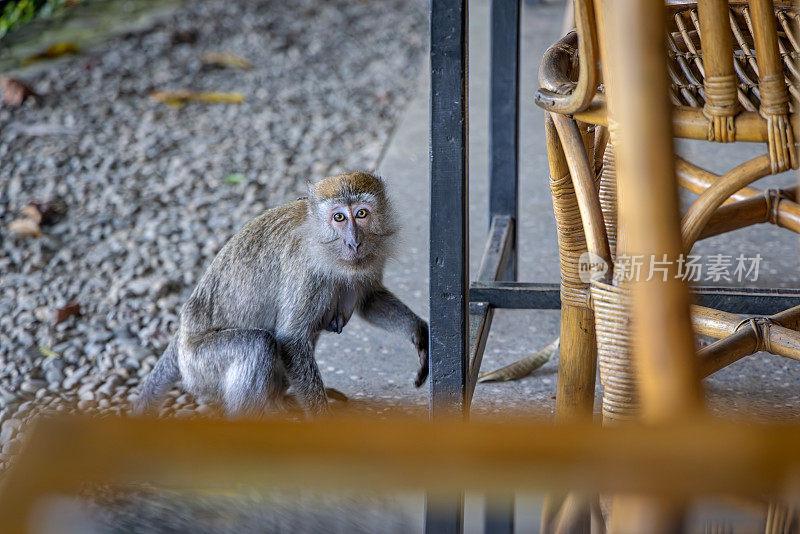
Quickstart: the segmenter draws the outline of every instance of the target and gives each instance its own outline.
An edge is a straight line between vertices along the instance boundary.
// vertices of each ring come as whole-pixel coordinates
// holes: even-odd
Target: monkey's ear
[[[374,178],[376,178],[380,185],[381,193],[384,195],[388,195],[387,181],[384,177],[377,174],[373,173]]]
[[[307,192],[306,196],[310,199],[315,197],[315,185],[310,179],[306,179],[305,182],[306,192]]]

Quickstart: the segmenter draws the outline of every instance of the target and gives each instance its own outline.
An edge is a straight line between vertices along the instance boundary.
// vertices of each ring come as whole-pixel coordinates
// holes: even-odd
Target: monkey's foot
[[[348,402],[348,397],[340,391],[333,388],[325,388],[326,396],[327,394],[328,399],[337,401],[342,402]]]
[[[282,397],[280,406],[283,411],[293,411],[300,410],[301,406],[295,395],[292,393],[284,393]],[[345,403],[349,400],[347,396],[338,390],[333,388],[325,388],[326,395],[329,400]]]
[[[508,381],[517,380],[525,377],[545,364],[558,351],[560,338],[555,338],[557,339],[543,349],[535,353],[509,365],[495,371],[480,373],[479,375],[478,382],[503,381]]]

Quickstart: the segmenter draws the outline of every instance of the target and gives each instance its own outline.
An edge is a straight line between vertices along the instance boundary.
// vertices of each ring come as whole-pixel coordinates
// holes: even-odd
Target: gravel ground
[[[375,168],[395,121],[414,90],[425,42],[425,3],[390,0],[378,3],[345,1],[203,1],[191,3],[144,31],[117,37],[103,48],[54,65],[26,78],[40,96],[18,108],[0,107],[0,326],[0,470],[21,445],[20,427],[45,405],[60,411],[123,412],[175,330],[180,308],[205,267],[228,238],[249,219],[265,209],[302,195],[304,182],[347,170]],[[58,200],[66,211],[37,238],[19,238],[6,228],[28,202]],[[151,90],[241,91],[246,97],[245,104],[190,104],[179,110],[148,99]],[[210,68],[198,59],[204,52],[230,52],[251,61],[252,70]],[[206,408],[175,391],[164,413],[189,414]],[[54,326],[54,312],[74,300],[80,305],[80,314]],[[244,175],[241,183],[227,179],[233,173]],[[44,357],[41,344],[57,354]]]
[[[36,520],[37,532],[57,532],[61,534],[171,534],[185,532],[197,534],[256,532],[261,533],[279,533],[283,532],[369,534],[379,533],[403,534],[419,530],[408,509],[403,507],[404,498],[395,495],[393,500],[383,496],[364,497],[345,493],[326,494],[296,491],[261,493],[245,490],[233,496],[223,493],[155,493],[143,487],[123,492],[109,490],[92,501],[56,500]]]

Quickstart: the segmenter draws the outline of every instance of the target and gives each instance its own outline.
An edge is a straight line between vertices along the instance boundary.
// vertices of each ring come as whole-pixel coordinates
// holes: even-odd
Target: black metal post
[[[517,281],[518,204],[519,104],[520,0],[492,0],[491,8],[490,117],[489,148],[490,165],[489,174],[489,225],[494,215],[509,216],[513,221],[512,250],[503,280]]]
[[[518,233],[519,101],[520,13],[520,0],[492,0],[490,17],[491,45],[490,76],[489,189],[489,223],[491,227],[496,216],[510,217],[512,221],[511,249],[502,280],[517,281]],[[514,526],[514,494],[487,496],[485,528],[486,534],[503,533],[512,533]]]
[[[431,180],[430,231],[430,407],[433,416],[463,411],[468,347],[468,190],[467,60],[467,0],[431,0],[431,92],[430,163]]]
[[[466,0],[430,0],[431,53],[430,178],[431,183],[430,228],[430,412],[432,417],[464,414],[469,343],[468,320],[468,125],[467,121],[468,97],[468,12]],[[426,532],[430,534],[449,533],[457,534],[463,530],[463,494],[436,496],[428,494],[426,505]]]
[[[514,534],[514,525],[515,503],[513,493],[508,494],[499,494],[487,496],[486,501],[484,529],[484,534]]]

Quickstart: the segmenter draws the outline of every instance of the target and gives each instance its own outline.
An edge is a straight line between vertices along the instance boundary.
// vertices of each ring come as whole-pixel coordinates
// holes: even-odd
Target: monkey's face
[[[393,236],[397,230],[396,217],[381,180],[367,173],[358,172],[331,177],[309,186],[307,204],[312,230],[328,257],[340,267],[361,271],[375,265],[380,266],[392,251]]]
[[[374,243],[372,243],[374,212],[375,207],[372,203],[364,201],[345,204],[334,204],[327,212],[327,223],[337,237],[333,244],[339,248],[338,252],[341,259],[350,262],[356,262],[370,255]]]

